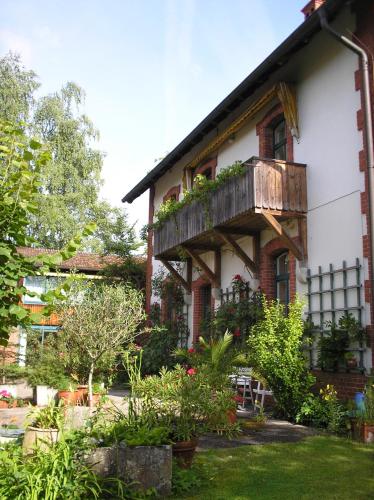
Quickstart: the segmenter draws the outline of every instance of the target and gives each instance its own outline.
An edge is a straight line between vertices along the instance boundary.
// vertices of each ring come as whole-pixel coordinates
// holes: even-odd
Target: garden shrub
[[[296,416],[296,422],[309,425],[320,428],[325,428],[331,432],[339,434],[344,432],[347,428],[347,411],[343,404],[338,401],[336,391],[332,385],[327,385],[325,389],[321,389],[319,395],[309,394],[306,398]]]
[[[307,371],[305,360],[301,350],[302,346],[303,328],[302,314],[303,304],[298,300],[289,305],[287,315],[283,305],[275,301],[268,302],[263,298],[264,319],[252,327],[247,343],[249,348],[249,356],[250,364],[267,380],[272,391],[278,408],[285,417],[294,419],[310,391],[315,378]]]
[[[143,347],[142,372],[144,375],[155,374],[159,373],[162,367],[170,369],[174,367],[176,363],[176,358],[173,354],[178,345],[178,341],[179,337],[177,328],[170,322],[166,322],[164,325],[154,327],[151,332],[147,337]]]

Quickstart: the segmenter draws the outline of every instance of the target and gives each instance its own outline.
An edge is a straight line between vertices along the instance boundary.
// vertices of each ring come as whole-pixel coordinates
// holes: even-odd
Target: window
[[[289,265],[288,252],[282,254],[277,257],[275,261],[276,271],[276,297],[281,304],[287,305],[289,302]]]
[[[200,290],[201,296],[201,320],[203,321],[207,321],[210,319],[211,311],[211,297],[212,289],[211,291],[211,286],[210,284],[208,285],[202,286]]]
[[[283,118],[278,124],[273,127],[273,153],[272,158],[280,160],[287,160],[287,141],[286,128],[286,124]]]
[[[24,284],[28,291],[36,293],[39,295],[57,287],[63,278],[59,278],[55,276],[30,276],[25,278]],[[32,296],[25,294],[23,298],[23,303],[28,304],[43,304],[43,303],[39,296]]]
[[[29,333],[29,340],[28,337],[28,333],[26,330],[22,329],[20,333],[19,346],[19,366],[25,366],[28,358],[33,355],[30,352],[34,351],[33,350],[33,345],[37,345],[39,343],[43,346],[47,336],[58,331],[60,327],[56,326],[48,325],[36,325],[31,327],[31,331]]]

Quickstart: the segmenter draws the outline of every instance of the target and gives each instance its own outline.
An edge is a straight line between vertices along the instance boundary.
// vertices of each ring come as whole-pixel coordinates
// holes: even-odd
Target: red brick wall
[[[267,297],[273,299],[276,297],[275,270],[275,258],[282,253],[289,250],[284,245],[280,238],[275,238],[262,247],[260,253],[260,287]],[[289,262],[290,284],[290,298],[293,299],[296,293],[296,282],[295,269],[296,263],[295,258],[291,252],[289,252]],[[293,238],[296,240],[299,238]]]
[[[174,196],[177,202],[179,199],[181,187],[182,186],[178,185],[170,188],[163,198],[163,203]]]
[[[205,161],[199,166],[196,169],[193,174],[194,177],[199,174],[204,174],[208,169],[212,169],[212,174],[211,178],[215,180],[215,175],[217,163],[217,157],[215,157]]]
[[[336,373],[319,371],[315,370],[313,373],[317,380],[316,384],[314,388],[315,392],[319,392],[320,388],[325,388],[327,384],[333,385],[338,394],[339,398],[344,400],[353,398],[356,392],[362,392],[368,379],[366,376],[358,373]]]
[[[283,106],[279,103],[270,110],[269,111],[260,122],[256,124],[256,132],[259,137],[259,156],[265,158],[273,158],[273,132],[272,127],[275,122],[283,112]],[[293,161],[293,138],[288,127],[286,127],[287,141],[287,161]]]

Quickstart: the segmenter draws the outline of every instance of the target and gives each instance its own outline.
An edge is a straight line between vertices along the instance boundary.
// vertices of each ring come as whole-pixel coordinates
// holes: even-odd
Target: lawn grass
[[[228,500],[254,499],[259,500],[364,500],[374,499],[374,446],[362,444],[339,438],[328,436],[315,436],[293,444],[276,444],[257,446],[245,446],[237,448],[211,450],[197,454],[196,461],[201,467],[206,466],[209,473],[203,487],[184,496],[174,496],[173,499]]]

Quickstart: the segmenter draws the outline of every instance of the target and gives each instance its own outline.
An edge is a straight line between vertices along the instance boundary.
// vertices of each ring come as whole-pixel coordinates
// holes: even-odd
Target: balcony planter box
[[[56,389],[46,386],[42,385],[38,385],[35,389],[35,394],[34,399],[36,402],[37,406],[47,406],[50,402],[52,400],[56,397],[58,391]]]
[[[24,437],[23,445],[23,449],[25,454],[32,454],[34,446],[38,445],[40,449],[47,451],[49,449],[49,445],[58,441],[59,437],[59,431],[56,429],[45,429],[33,427],[30,426],[26,429]]]

